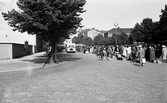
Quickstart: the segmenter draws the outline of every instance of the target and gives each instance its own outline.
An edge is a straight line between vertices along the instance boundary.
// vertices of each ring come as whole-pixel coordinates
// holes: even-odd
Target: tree
[[[6,13],[2,13],[4,19],[8,21],[8,24],[12,27],[14,31],[18,30],[20,32],[26,32],[33,35],[35,34],[39,36],[44,40],[50,42],[51,48],[52,46],[51,54],[48,59],[50,59],[54,62],[56,58],[54,58],[55,51],[55,47],[56,43],[60,42],[63,38],[69,38],[69,34],[75,32],[77,28],[82,25],[81,24],[82,19],[83,18],[79,17],[81,12],[82,14],[84,11],[83,7],[86,2],[85,0],[18,0],[17,5],[18,6],[20,10],[18,12],[14,9],[11,10]]]
[[[85,40],[85,44],[91,46],[94,44],[92,38],[88,37],[86,37]]]
[[[75,43],[76,44],[77,37],[76,36],[72,38],[72,43]]]
[[[161,41],[167,41],[167,5],[165,5],[165,9],[162,9],[161,12],[162,14],[160,16],[159,27],[160,25],[160,32],[159,36]]]
[[[119,35],[115,33],[112,35],[113,44],[116,45],[120,44],[118,43]]]
[[[76,39],[76,44],[85,44],[85,36],[82,34],[78,34],[78,37]]]
[[[107,40],[107,45],[115,45],[115,39],[112,37],[108,37]]]
[[[154,22],[153,25],[153,32],[152,30],[153,33],[152,38],[152,42],[157,44],[160,43],[161,43],[160,30],[160,26],[159,22]]]
[[[144,40],[144,36],[141,31],[141,25],[138,23],[136,23],[133,29],[132,30],[132,31],[129,38],[131,43],[135,42],[139,42]]]
[[[141,30],[142,28],[141,32],[144,37],[143,42],[148,43],[152,43],[153,27],[153,23],[152,19],[148,18],[147,18],[143,19],[143,20],[141,24]]]
[[[132,33],[130,35],[129,39],[132,44],[132,40],[134,42],[139,42],[152,43],[153,41],[153,36],[154,22],[153,23],[152,19],[148,18],[146,18],[142,20],[141,24],[137,23],[133,29],[132,28]]]
[[[104,45],[105,37],[104,39],[103,35],[100,34],[94,38],[94,44],[97,45]]]
[[[120,33],[118,41],[120,45],[130,44],[129,43],[129,38],[127,34],[123,32],[121,32],[121,35]]]

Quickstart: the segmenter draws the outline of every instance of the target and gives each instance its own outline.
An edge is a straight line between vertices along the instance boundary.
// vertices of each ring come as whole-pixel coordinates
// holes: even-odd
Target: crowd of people
[[[160,44],[154,45],[138,45],[136,44],[132,45],[123,45],[117,46],[119,45],[113,46],[98,45],[94,46],[87,46],[83,48],[84,53],[91,53],[95,54],[98,58],[103,59],[104,56],[108,62],[109,60],[109,58],[117,58],[117,60],[129,60],[140,63],[139,64],[139,66],[143,66],[143,64],[147,62],[158,63],[166,63],[167,61],[167,47],[164,45],[158,45]]]

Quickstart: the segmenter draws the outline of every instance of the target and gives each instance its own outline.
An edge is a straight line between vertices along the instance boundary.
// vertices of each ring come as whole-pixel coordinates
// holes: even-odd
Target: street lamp
[[[116,34],[118,34],[118,23],[114,23],[114,25],[116,29]],[[117,37],[115,37],[115,45],[117,45]]]

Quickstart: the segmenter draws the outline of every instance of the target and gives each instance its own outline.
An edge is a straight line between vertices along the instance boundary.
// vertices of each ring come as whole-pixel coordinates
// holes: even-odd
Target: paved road
[[[43,69],[25,70],[13,72],[8,72],[0,73],[0,103],[167,103],[167,64],[157,64],[147,63],[144,67],[140,67],[135,63],[127,61],[119,61],[114,59],[110,59],[110,61],[102,60],[104,61],[99,60],[92,54],[72,53],[74,54],[59,53],[58,56],[60,59],[60,64],[56,65],[52,65]],[[37,64],[42,63],[43,59],[41,57],[40,60],[33,60],[29,60],[29,62],[34,62]],[[36,61],[41,61],[37,63]]]

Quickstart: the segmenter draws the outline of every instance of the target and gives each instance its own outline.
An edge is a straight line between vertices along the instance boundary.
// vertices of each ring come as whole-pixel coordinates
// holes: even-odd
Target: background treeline
[[[112,37],[106,37],[106,38],[102,35],[100,34],[93,39],[95,40],[93,40],[89,37],[87,37],[86,32],[87,31],[84,31],[78,34],[78,36],[73,38],[72,42],[77,44],[82,43],[80,44],[93,45],[116,45],[133,44],[135,42],[143,42],[149,44],[158,44],[167,43],[167,5],[165,5],[165,9],[162,9],[159,21],[154,22],[151,18],[144,18],[141,23],[136,23],[134,27],[133,29],[132,27],[131,33],[128,35],[123,32],[119,34],[113,34]]]

